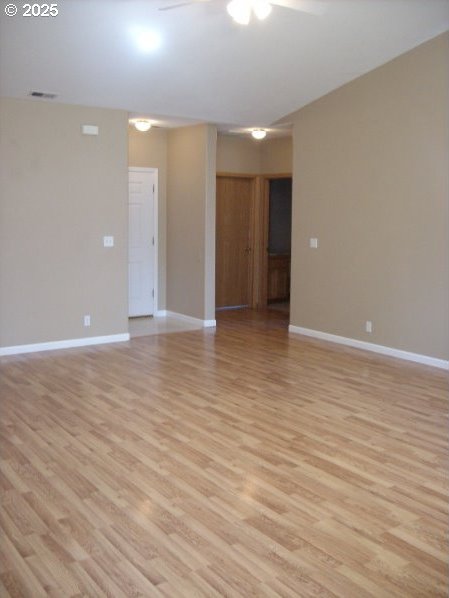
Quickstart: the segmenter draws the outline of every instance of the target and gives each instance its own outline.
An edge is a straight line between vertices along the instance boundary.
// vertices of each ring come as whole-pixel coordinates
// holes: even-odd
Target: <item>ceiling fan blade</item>
[[[270,0],[270,4],[283,7],[302,12],[318,16],[323,14],[326,9],[325,4],[319,0]]]
[[[196,3],[195,0],[191,0],[191,1],[182,2],[168,6],[158,8],[159,11],[166,11],[176,9],[185,6],[190,5]]]
[[[189,0],[182,2],[177,2],[179,3],[169,5],[169,6],[161,7],[157,10],[162,11],[166,11],[176,9],[181,7],[199,3],[207,2],[210,0]]]

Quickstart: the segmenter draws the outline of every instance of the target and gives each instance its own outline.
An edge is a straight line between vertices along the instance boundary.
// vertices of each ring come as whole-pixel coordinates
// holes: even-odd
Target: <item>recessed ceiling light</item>
[[[257,140],[261,140],[265,138],[267,133],[266,130],[262,129],[254,129],[256,130],[252,130],[251,133],[252,137]]]
[[[161,35],[153,30],[142,29],[138,29],[133,31],[133,36],[138,47],[142,52],[147,53],[152,52],[156,50],[161,46],[162,40]]]

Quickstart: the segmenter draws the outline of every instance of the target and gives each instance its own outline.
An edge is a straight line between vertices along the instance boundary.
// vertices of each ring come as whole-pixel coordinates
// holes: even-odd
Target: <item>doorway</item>
[[[158,186],[158,170],[153,168],[141,168],[129,167],[129,216],[128,241],[129,245],[128,262],[128,280],[129,314],[130,318],[153,316],[157,310],[157,228]]]
[[[244,175],[223,173],[217,175],[216,216],[216,306],[217,310],[247,307],[289,312],[290,286],[292,189],[292,174],[266,175]]]
[[[266,273],[267,289],[267,308],[289,312],[290,288],[291,242],[292,200],[292,177],[283,177],[281,178],[269,178],[268,183],[268,218],[267,269]]]

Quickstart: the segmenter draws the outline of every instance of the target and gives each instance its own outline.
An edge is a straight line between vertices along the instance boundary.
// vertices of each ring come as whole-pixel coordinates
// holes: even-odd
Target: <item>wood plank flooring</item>
[[[153,597],[295,597],[299,596],[380,597],[448,596],[447,554],[448,500],[447,448],[448,380],[445,372],[287,334],[283,313],[221,312],[217,329],[137,338],[128,343],[1,358],[1,529],[0,595],[18,597]]]

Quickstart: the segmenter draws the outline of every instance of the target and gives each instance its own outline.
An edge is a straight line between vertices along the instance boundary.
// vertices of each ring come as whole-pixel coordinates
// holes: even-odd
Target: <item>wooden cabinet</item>
[[[273,301],[286,301],[289,299],[290,289],[290,254],[269,254],[268,259],[268,302]]]

